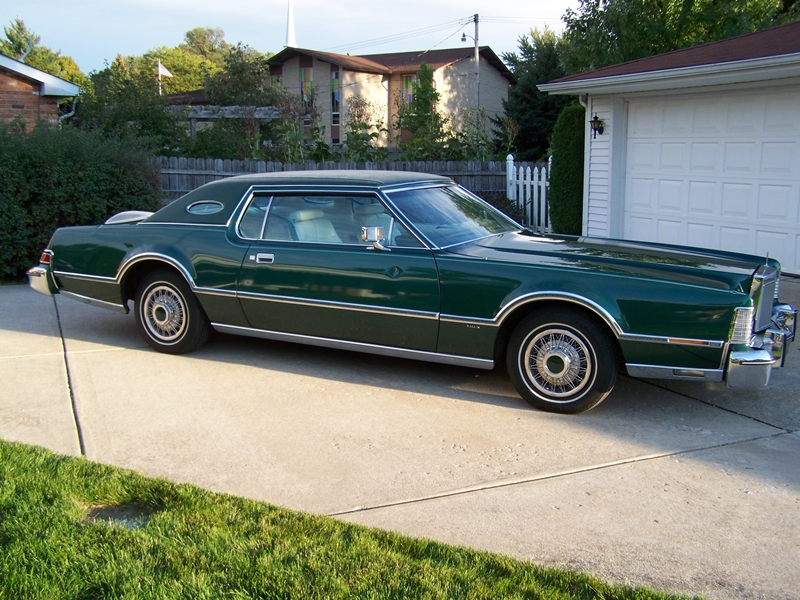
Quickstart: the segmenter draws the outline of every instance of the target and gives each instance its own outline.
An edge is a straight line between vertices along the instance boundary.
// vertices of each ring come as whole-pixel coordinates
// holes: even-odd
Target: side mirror
[[[382,243],[385,239],[385,234],[384,227],[380,226],[364,226],[362,229],[362,240],[371,243],[374,249],[388,252],[390,249],[382,245]]]

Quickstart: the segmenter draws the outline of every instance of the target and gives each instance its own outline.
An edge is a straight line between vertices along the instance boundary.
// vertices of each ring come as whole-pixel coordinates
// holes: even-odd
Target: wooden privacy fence
[[[507,161],[507,198],[515,202],[522,212],[524,224],[539,232],[552,233],[552,225],[550,221],[547,200],[547,194],[549,187],[549,177],[551,162],[530,164],[526,163],[515,164],[513,156],[508,154]]]
[[[504,194],[507,188],[506,179],[506,163],[498,161],[483,162],[477,161],[401,161],[357,163],[313,163],[291,164],[276,162],[166,157],[155,157],[155,161],[161,168],[161,186],[163,195],[166,200],[172,200],[209,182],[237,175],[286,171],[309,170],[326,170],[367,169],[397,171],[413,171],[448,176],[461,185],[477,194]]]
[[[507,161],[398,161],[355,163],[309,163],[293,164],[277,162],[187,158],[180,157],[158,157],[154,159],[161,171],[161,184],[163,196],[167,201],[175,199],[209,182],[237,175],[302,170],[324,170],[367,169],[397,171],[413,171],[447,176],[469,190],[479,195],[504,195],[518,205],[522,213],[524,224],[539,231],[552,232],[547,209],[547,193],[549,185],[549,163],[515,163],[512,155],[508,155]]]

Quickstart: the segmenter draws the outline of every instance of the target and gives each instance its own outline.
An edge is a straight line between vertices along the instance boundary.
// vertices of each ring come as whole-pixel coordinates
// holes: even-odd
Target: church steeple
[[[292,0],[288,0],[287,23],[287,27],[286,42],[285,47],[291,47],[296,48],[297,46],[295,31],[294,17],[293,8],[293,4]]]

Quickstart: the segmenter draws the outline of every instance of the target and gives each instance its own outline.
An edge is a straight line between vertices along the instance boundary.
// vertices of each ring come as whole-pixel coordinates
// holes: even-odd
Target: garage
[[[727,250],[773,256],[781,261],[785,270],[800,271],[800,91],[776,90],[722,94],[710,93],[628,101],[626,159],[623,220],[625,238]]]
[[[586,110],[584,173],[583,235],[677,244],[772,256],[781,261],[784,272],[800,274],[800,21],[769,29],[565,77],[537,87],[548,93],[576,95]],[[601,125],[595,133],[589,120]]]

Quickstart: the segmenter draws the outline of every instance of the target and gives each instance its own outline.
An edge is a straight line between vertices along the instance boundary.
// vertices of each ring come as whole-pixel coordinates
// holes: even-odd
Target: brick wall
[[[20,116],[30,130],[39,120],[56,123],[58,118],[58,99],[54,97],[40,97],[38,93],[39,84],[22,77],[12,72],[0,68],[0,120],[10,120]]]

